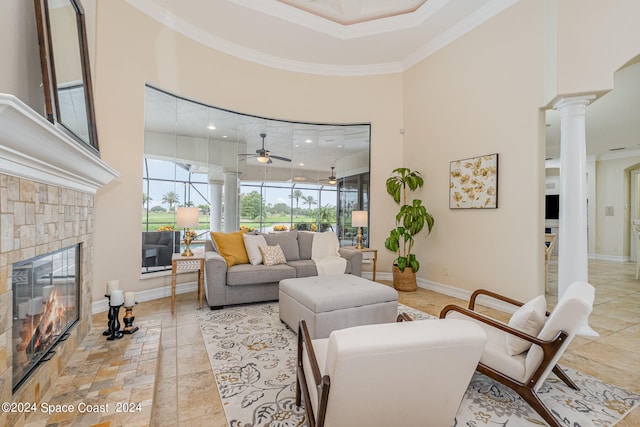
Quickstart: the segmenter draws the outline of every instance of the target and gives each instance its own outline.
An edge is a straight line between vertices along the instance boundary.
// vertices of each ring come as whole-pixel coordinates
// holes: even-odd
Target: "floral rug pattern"
[[[198,310],[198,317],[210,361],[218,386],[229,425],[233,427],[302,427],[307,425],[304,408],[295,406],[295,382],[297,335],[280,321],[277,302],[230,307],[218,311]],[[640,396],[577,371],[565,369],[581,390],[577,392],[567,387],[552,374],[537,394],[564,425],[573,427],[612,426],[640,403]],[[455,421],[455,426],[488,426],[512,427],[547,425],[536,412],[512,390],[476,372],[466,393]],[[409,313],[416,320],[434,318],[430,315],[399,304],[399,312]]]

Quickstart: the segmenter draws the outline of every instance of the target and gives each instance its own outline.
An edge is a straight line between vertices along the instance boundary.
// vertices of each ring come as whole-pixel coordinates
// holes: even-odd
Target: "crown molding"
[[[213,49],[238,58],[273,68],[309,74],[336,76],[362,76],[401,73],[478,26],[519,0],[494,0],[489,3],[436,39],[402,60],[396,62],[356,65],[348,65],[313,63],[293,60],[268,54],[251,49],[213,35],[193,25],[160,6],[152,0],[126,0],[131,6],[165,26],[193,40]],[[345,40],[394,31],[404,28],[411,28],[421,24],[452,0],[431,0],[413,13],[345,26],[276,1],[267,2],[259,0],[227,0],[233,3],[245,7],[328,34],[341,40]]]
[[[98,188],[108,183],[120,175],[105,163],[95,154],[70,137],[13,95],[0,93],[0,173],[94,194]]]

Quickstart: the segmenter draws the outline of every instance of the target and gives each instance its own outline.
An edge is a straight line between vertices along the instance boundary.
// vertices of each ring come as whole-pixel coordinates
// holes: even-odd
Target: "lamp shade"
[[[354,227],[368,227],[368,211],[352,211],[351,213],[352,225]]]
[[[199,208],[195,207],[178,207],[177,210],[177,228],[197,228],[199,223]]]

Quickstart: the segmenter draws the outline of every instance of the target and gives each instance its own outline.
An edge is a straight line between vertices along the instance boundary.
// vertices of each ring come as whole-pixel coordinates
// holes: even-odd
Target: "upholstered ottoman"
[[[333,330],[362,325],[394,322],[397,316],[397,293],[393,288],[353,275],[336,275],[286,279],[279,281],[279,318],[297,333],[299,320],[305,318],[311,337],[315,339],[328,337]]]

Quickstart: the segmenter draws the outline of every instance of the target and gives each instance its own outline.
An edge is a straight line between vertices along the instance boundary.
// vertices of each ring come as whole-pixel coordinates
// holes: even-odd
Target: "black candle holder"
[[[107,337],[107,340],[115,340],[119,339],[123,337],[123,333],[120,329],[119,314],[120,307],[122,307],[122,304],[117,306],[110,306],[110,312],[109,312],[111,320],[109,324],[109,328],[111,332],[110,336]]]
[[[103,336],[107,336],[111,335],[112,331],[111,332],[112,313],[110,309],[109,308],[108,315],[108,320],[107,324],[108,328],[104,331],[102,332]],[[108,303],[110,308],[110,302],[111,298],[110,295],[106,295],[105,293],[105,297],[108,298]]]
[[[136,325],[134,328],[133,324],[135,317],[133,314],[133,307],[138,304],[136,301],[133,306],[125,307],[125,315],[123,319],[125,326],[122,331],[122,333],[127,334],[133,334],[139,329]]]

